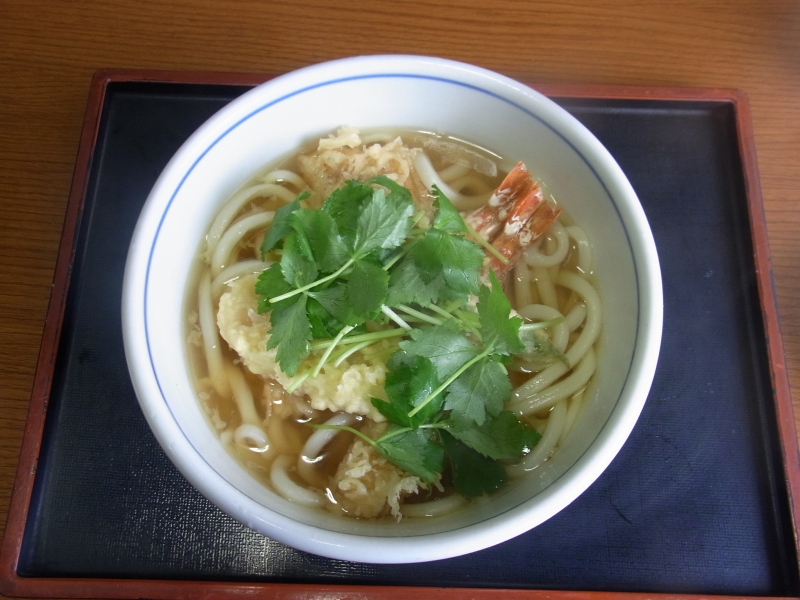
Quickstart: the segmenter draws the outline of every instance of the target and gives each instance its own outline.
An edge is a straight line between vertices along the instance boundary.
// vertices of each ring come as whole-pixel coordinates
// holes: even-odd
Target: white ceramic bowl
[[[619,166],[593,135],[560,107],[526,86],[501,75],[466,64],[434,58],[406,56],[372,56],[335,61],[305,68],[269,81],[229,104],[201,127],[173,157],[150,194],[135,231],[126,268],[122,305],[125,347],[130,373],[144,414],[166,453],[192,484],[220,508],[259,533],[299,549],[338,559],[384,563],[428,561],[461,555],[503,542],[542,523],[573,501],[600,475],[623,445],[643,407],[655,370],[662,328],[662,293],[659,265],[653,238],[639,201]],[[197,403],[187,369],[183,310],[188,276],[205,232],[222,201],[263,166],[343,124],[363,128],[386,127],[444,132],[525,162],[576,221],[583,225],[594,245],[604,317],[593,400],[563,447],[531,477],[509,486],[486,502],[450,516],[423,522],[407,519],[396,525],[346,520],[292,504],[261,486],[228,455],[209,427]]]

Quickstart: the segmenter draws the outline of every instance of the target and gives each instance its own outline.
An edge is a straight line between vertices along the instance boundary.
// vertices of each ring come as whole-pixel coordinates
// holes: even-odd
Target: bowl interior
[[[643,404],[640,370],[656,360],[644,345],[643,313],[652,310],[653,291],[642,285],[643,275],[654,267],[643,248],[651,239],[634,194],[609,156],[591,135],[551,102],[524,88],[497,76],[455,69],[449,65],[405,64],[405,68],[311,69],[279,79],[243,96],[204,125],[176,155],[153,190],[136,232],[129,269],[140,274],[126,279],[126,307],[140,322],[139,343],[126,341],[131,369],[142,407],[159,440],[182,471],[204,494],[252,528],[285,542],[292,537],[290,521],[351,536],[402,538],[489,528],[499,519],[504,520],[508,538],[549,518],[588,486],[616,453]],[[593,244],[604,317],[591,399],[563,448],[540,468],[489,499],[459,513],[425,522],[408,519],[396,525],[346,520],[293,505],[257,483],[221,446],[198,406],[186,365],[184,310],[188,275],[194,272],[201,241],[221,203],[258,170],[343,125],[445,133],[489,149],[511,163],[522,159],[547,190],[586,231]]]

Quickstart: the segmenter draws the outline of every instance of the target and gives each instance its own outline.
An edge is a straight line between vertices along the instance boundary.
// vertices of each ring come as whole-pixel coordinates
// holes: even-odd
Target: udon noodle
[[[449,138],[411,132],[362,134],[344,127],[253,179],[225,202],[208,231],[194,287],[188,297],[188,336],[200,404],[225,447],[263,484],[294,503],[359,518],[419,518],[437,516],[457,510],[467,501],[454,490],[447,474],[428,487],[343,428],[352,428],[373,439],[386,429],[385,420],[368,399],[386,397],[383,387],[393,340],[356,342],[335,351],[316,377],[290,377],[276,364],[275,351],[266,349],[270,328],[268,316],[258,313],[255,281],[279,256],[273,251],[263,257],[260,248],[278,209],[308,191],[304,205],[317,209],[330,192],[351,179],[363,181],[383,174],[410,190],[421,211],[431,210],[436,185],[464,215],[486,204],[508,171],[503,160],[483,150]],[[596,367],[595,346],[601,326],[600,301],[594,285],[592,248],[584,231],[563,212],[539,240],[526,249],[509,274],[504,287],[515,311],[527,323],[545,323],[539,335],[560,359],[550,360],[518,354],[507,367],[514,388],[506,408],[542,437],[518,462],[503,465],[512,480],[536,469],[563,445],[581,412]],[[308,424],[323,424],[337,428],[312,428]],[[414,323],[414,309],[403,316]]]

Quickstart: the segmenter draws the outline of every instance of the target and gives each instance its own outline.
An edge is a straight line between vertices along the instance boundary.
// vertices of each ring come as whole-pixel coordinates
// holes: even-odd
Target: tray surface
[[[372,565],[330,560],[291,549],[255,533],[218,510],[183,479],[154,440],[140,410],[128,377],[123,350],[119,309],[123,271],[129,241],[144,199],[169,158],[201,123],[248,87],[136,82],[109,84],[82,217],[37,474],[17,569],[18,576],[372,584],[776,595],[798,595],[797,559],[781,463],[762,322],[755,280],[745,189],[732,104],[721,102],[561,98],[556,100],[584,123],[615,156],[640,198],[654,233],[661,261],[665,295],[665,327],[658,369],[646,406],[629,440],[604,474],[574,503],[539,527],[497,547],[455,559],[412,565]]]

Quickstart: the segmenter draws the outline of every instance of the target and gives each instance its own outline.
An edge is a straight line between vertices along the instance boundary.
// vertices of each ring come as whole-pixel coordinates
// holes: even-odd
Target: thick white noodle
[[[472,172],[468,174],[448,182],[451,188],[462,194],[464,189],[472,189],[473,195],[490,193],[494,191]]]
[[[530,454],[525,457],[519,462],[507,468],[507,471],[510,477],[517,478],[542,464],[551,455],[559,440],[564,427],[567,412],[566,401],[561,401],[554,406],[550,413],[545,431],[539,442],[534,448]]]
[[[298,472],[304,479],[310,483],[314,483],[315,479],[314,468],[314,464],[320,459],[319,454],[342,430],[317,429],[311,435],[306,442],[301,451],[297,461],[297,468]],[[325,422],[326,425],[345,426],[352,426],[356,421],[355,415],[342,412],[336,414]]]
[[[584,388],[572,396],[569,402],[564,427],[557,445],[561,446],[574,425],[581,408],[585,389]]]
[[[558,277],[560,273],[561,267],[560,265],[556,265],[548,268],[545,268],[547,271],[551,281],[557,281]]]
[[[583,273],[588,274],[592,272],[592,264],[593,260],[592,247],[585,232],[580,226],[573,226],[566,227],[567,234],[575,241],[578,252],[578,269]]]
[[[547,321],[563,317],[562,313],[556,309],[543,304],[529,304],[522,307],[516,312],[526,320],[537,322]],[[552,333],[552,337],[551,341],[562,353],[566,349],[569,338],[569,330],[565,320],[551,327]]]
[[[224,367],[229,380],[235,401],[243,423],[259,426],[262,421],[257,412],[252,392],[241,371],[238,367],[228,363]]]
[[[471,169],[466,165],[455,163],[438,172],[439,176],[444,182],[449,183],[469,173]]]
[[[582,277],[574,273],[565,271],[560,274],[557,283],[578,293],[584,300],[587,311],[586,319],[581,333],[565,354],[570,365],[576,365],[592,346],[598,337],[601,325],[601,305],[599,296],[590,283]],[[568,370],[566,365],[560,361],[551,365],[518,388],[513,392],[511,402],[512,406],[550,385],[558,379]]]
[[[233,439],[237,445],[248,450],[261,453],[269,450],[270,443],[266,434],[261,427],[248,423],[245,423],[238,426],[234,433]]]
[[[304,488],[293,481],[289,476],[286,471],[292,461],[288,455],[282,455],[277,458],[273,462],[270,474],[270,478],[273,486],[278,493],[285,498],[297,504],[308,507],[319,507],[325,504],[323,496],[311,490]]]
[[[569,237],[566,230],[559,220],[551,225],[548,231],[553,237],[556,243],[556,248],[552,253],[548,254],[542,253],[542,244],[536,244],[525,250],[524,257],[528,265],[532,267],[552,267],[560,264],[566,256],[569,250]]]
[[[308,400],[306,400],[307,396],[303,397],[302,398],[296,395],[290,395],[290,401],[292,402],[293,406],[297,412],[304,415],[308,417],[314,417],[319,413],[316,409],[312,408]]]
[[[556,252],[559,245],[558,240],[553,236],[548,234],[546,239],[539,249],[544,249],[544,253],[548,256]],[[556,281],[561,269],[561,263],[556,264],[548,267],[544,267],[548,272],[551,281]]]
[[[587,310],[584,304],[579,303],[575,305],[565,317],[565,322],[570,332],[575,331],[584,321],[587,315]]]
[[[211,269],[212,275],[216,278],[227,265],[233,250],[243,237],[253,230],[263,228],[271,223],[275,213],[272,211],[266,211],[246,217],[235,223],[231,227],[225,231],[214,250],[211,259]]]
[[[596,357],[593,349],[589,349],[577,365],[567,377],[539,392],[530,395],[518,401],[514,401],[507,408],[519,416],[526,416],[548,408],[572,395],[585,387],[589,380],[596,370]]]
[[[274,170],[259,178],[263,183],[278,184],[282,182],[287,182],[294,186],[298,192],[304,190],[308,187],[304,179],[292,171],[285,169],[277,169],[279,170]],[[279,196],[283,199],[288,198],[287,194]],[[291,197],[286,201],[288,202],[292,201],[295,197]]]
[[[472,210],[483,205],[489,200],[491,193],[477,195],[475,196],[466,196],[458,192],[444,182],[434,168],[426,154],[422,152],[418,152],[414,159],[414,164],[420,178],[429,190],[435,183],[459,211]]]
[[[220,441],[224,447],[225,446],[233,442],[234,433],[230,428],[225,430],[220,433]]]
[[[557,309],[558,303],[557,296],[554,284],[547,269],[542,267],[533,268],[532,275],[535,280],[541,303]]]
[[[278,418],[271,418],[267,420],[267,434],[273,448],[278,453],[292,453],[296,452],[296,445],[293,440],[289,438],[288,429],[284,427],[282,419]]]
[[[250,260],[237,262],[227,267],[218,275],[214,279],[211,284],[211,293],[213,298],[219,298],[222,294],[226,285],[227,284],[243,276],[260,273],[267,269],[273,263],[255,260]]]
[[[215,390],[223,398],[228,398],[231,392],[222,356],[211,292],[211,282],[210,275],[207,270],[201,279],[198,291],[198,306],[199,322],[203,338],[204,348],[210,379]]]
[[[514,290],[516,302],[516,306],[525,306],[533,303],[531,291],[531,279],[530,272],[524,261],[518,261],[514,268]]]
[[[466,503],[465,498],[459,494],[454,493],[449,496],[428,502],[401,505],[400,509],[403,517],[435,517],[451,513]]]
[[[342,432],[341,430],[321,429],[316,429],[306,442],[301,452],[301,459],[305,459],[306,462],[312,462],[317,460],[319,454],[326,445],[337,435]],[[326,421],[324,425],[341,426],[352,426],[356,420],[356,416],[350,413],[340,412],[335,415]]]
[[[283,186],[270,183],[266,183],[249,187],[233,195],[223,206],[211,226],[206,237],[207,244],[206,257],[210,259],[223,234],[228,228],[230,224],[243,207],[256,198],[264,198],[277,197],[287,203],[293,200],[297,195]]]

